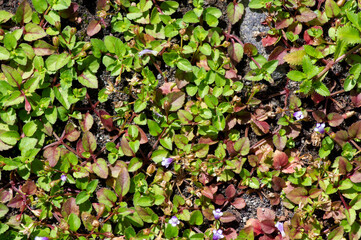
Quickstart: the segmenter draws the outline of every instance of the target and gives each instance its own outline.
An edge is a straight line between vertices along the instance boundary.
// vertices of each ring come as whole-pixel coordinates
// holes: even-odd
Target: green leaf
[[[199,18],[198,17],[193,10],[191,10],[187,12],[183,17],[183,21],[187,23],[197,23],[199,22]]]
[[[299,82],[304,80],[305,78],[306,80],[306,75],[302,72],[294,70],[290,71],[288,74],[287,72],[287,76],[290,80]]]
[[[7,206],[2,203],[0,203],[0,219],[6,215],[7,214],[9,210]],[[0,227],[0,233],[1,235],[1,230],[2,230]],[[1,224],[0,226],[1,228]]]
[[[178,54],[174,52],[167,52],[162,55],[163,57],[163,59],[166,64],[171,67],[174,67],[176,62],[178,58]]]
[[[19,23],[27,23],[31,21],[32,17],[32,12],[31,7],[27,0],[23,0],[18,7],[16,11],[15,18],[16,22]]]
[[[200,210],[196,210],[191,213],[189,224],[190,223],[192,225],[199,225],[203,224],[203,216]]]
[[[232,2],[228,4],[227,9],[227,16],[230,21],[232,25],[238,22],[242,17],[244,13],[244,8],[243,4],[239,3],[235,3],[235,4]]]
[[[334,55],[334,60],[335,60],[339,57],[345,53],[346,53],[347,49],[348,46],[346,42],[341,39],[337,39],[339,40],[336,43],[336,47]]]
[[[278,60],[272,60],[267,62],[262,66],[262,70],[263,69],[267,71],[267,73],[272,74],[276,69],[278,65]]]
[[[69,229],[75,232],[79,229],[81,225],[81,221],[79,217],[74,213],[71,213],[68,219]]]
[[[343,239],[344,231],[344,230],[343,226],[340,226],[335,229],[329,234],[327,239],[330,240],[339,240]]]
[[[10,53],[7,49],[6,51],[6,48],[0,46],[0,61],[3,60],[8,60],[10,57]]]
[[[160,6],[160,7],[165,15],[170,15],[174,13],[175,13],[179,6],[179,3],[175,1],[164,1]]]
[[[82,191],[77,195],[76,200],[76,204],[79,205],[87,201],[89,198],[90,197],[87,192],[83,191]]]
[[[63,67],[67,64],[68,64],[72,57],[65,52],[64,52],[60,54],[55,54],[48,57],[45,62],[45,65],[48,71],[55,72]]]
[[[192,66],[190,62],[186,59],[183,58],[177,61],[177,67],[181,70],[187,72],[193,71],[192,70]]]
[[[356,28],[349,26],[345,26],[338,28],[338,29],[336,34],[338,39],[343,41],[348,44],[353,44],[360,43],[361,41],[360,33]]]
[[[20,87],[20,86],[22,82],[22,78],[19,72],[15,69],[9,66],[1,64],[1,68],[6,78],[8,83],[12,86],[15,87]]]
[[[6,34],[3,41],[4,41],[4,46],[10,51],[16,48],[17,44],[17,41],[14,35],[14,34],[9,32],[9,33]]]
[[[134,159],[133,157],[129,163],[128,167],[128,171],[130,172],[134,172],[138,170],[138,169],[142,167],[143,163],[139,158],[134,157]]]
[[[303,58],[306,54],[305,50],[296,50],[298,51],[291,52],[286,55],[285,55],[283,59],[288,63],[292,65],[301,65],[302,63]]]
[[[13,15],[13,14],[4,10],[0,10],[0,24],[3,23],[4,23],[10,19]]]
[[[92,169],[95,174],[101,178],[106,179],[107,179],[109,170],[108,169],[107,162],[102,158],[98,158],[92,165]]]
[[[36,131],[37,130],[37,126],[35,122],[31,121],[27,123],[23,126],[23,131],[25,135],[29,137],[33,135]]]
[[[97,89],[98,87],[98,82],[97,78],[91,71],[87,69],[82,74],[78,76],[78,81],[84,86],[90,88]]]
[[[248,5],[249,8],[254,9],[258,9],[265,8],[266,4],[266,3],[270,2],[267,0],[251,0],[249,4]]]
[[[339,15],[341,11],[339,7],[335,1],[331,0],[326,0],[325,7],[325,11],[328,18],[332,18],[337,16]]]
[[[243,48],[241,44],[237,43],[231,43],[231,44],[228,48],[228,53],[231,59],[237,63],[238,63],[242,60],[243,56]]]
[[[165,231],[165,235],[166,239],[170,239],[174,238],[178,236],[178,227],[174,227],[170,224],[168,223],[166,226]]]
[[[35,9],[38,13],[42,13],[46,11],[45,10],[48,8],[48,4],[46,0],[32,0],[32,3]]]
[[[168,94],[167,93],[167,97],[170,104],[170,108],[169,111],[176,111],[180,109],[183,105],[185,101],[185,93],[183,92],[172,92]]]
[[[156,137],[157,136],[162,132],[162,130],[156,122],[150,119],[148,119],[148,124],[149,132],[151,135]]]
[[[306,75],[308,79],[310,79],[317,75],[319,72],[319,68],[315,65],[312,62],[309,56],[307,55],[305,55],[302,62],[302,66],[303,70]]]
[[[24,40],[28,41],[32,41],[37,40],[46,36],[47,35],[46,33],[40,26],[33,23],[29,23],[25,25],[25,31]]]
[[[313,81],[313,86],[316,92],[321,95],[324,96],[329,96],[330,94],[329,90],[326,86],[325,84],[320,81],[315,81],[314,83]]]

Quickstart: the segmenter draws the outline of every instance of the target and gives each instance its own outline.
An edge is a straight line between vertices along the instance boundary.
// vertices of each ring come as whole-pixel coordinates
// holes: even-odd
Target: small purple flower
[[[36,240],[49,240],[49,238],[47,237],[41,237],[37,236],[33,239]]]
[[[220,229],[216,230],[213,230],[213,240],[218,240],[224,238],[223,231]]]
[[[165,166],[167,169],[172,162],[173,162],[173,158],[169,158],[163,157],[162,160],[162,166]]]
[[[61,179],[64,183],[67,179],[67,176],[64,174],[61,175]]]
[[[222,215],[223,217],[223,211],[222,213],[221,209],[215,209],[217,210],[213,210],[213,214],[215,219],[218,220]]]
[[[282,237],[285,237],[286,235],[284,231],[284,227],[282,222],[277,222],[275,225],[275,226],[279,231],[281,233]]]
[[[325,123],[317,123],[315,128],[314,129],[315,132],[318,132],[322,134],[325,132]]]
[[[303,111],[296,111],[298,112],[294,112],[293,116],[297,119],[295,120],[300,120],[304,118],[304,116],[302,112]]]
[[[154,50],[145,49],[143,50],[138,53],[139,57],[143,56],[144,55],[153,54],[155,57],[158,53],[158,52]]]
[[[172,225],[174,227],[176,227],[180,222],[176,216],[173,216],[169,221],[168,223]]]

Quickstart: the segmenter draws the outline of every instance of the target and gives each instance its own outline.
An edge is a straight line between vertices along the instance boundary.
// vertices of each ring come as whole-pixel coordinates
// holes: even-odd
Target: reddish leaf
[[[315,111],[313,111],[312,114],[313,118],[318,122],[324,122],[326,120],[326,116],[324,112],[317,110]]]
[[[268,197],[269,200],[271,205],[274,206],[279,204],[280,202],[280,194],[274,193]]]
[[[102,123],[106,130],[110,132],[111,131],[115,129],[113,124],[113,120],[109,113],[103,110],[100,110],[99,112],[99,116]]]
[[[258,208],[257,211],[257,217],[260,222],[265,221],[274,221],[275,217],[275,214],[273,210],[265,208]],[[273,225],[274,227],[274,224]]]
[[[130,186],[130,177],[126,164],[122,162],[122,166],[120,170],[119,174],[116,180],[115,188],[114,189],[117,194],[122,197],[123,196],[124,196],[128,193]]]
[[[134,156],[134,153],[130,146],[128,141],[125,135],[123,135],[121,142],[121,148],[123,152],[126,156]]]
[[[346,141],[347,143],[349,139],[348,133],[344,130],[339,130],[341,131],[337,131],[333,139],[342,147],[343,147],[345,143],[346,145]]]
[[[350,176],[350,180],[354,183],[360,183],[361,181],[361,173],[360,171],[356,171]]]
[[[108,0],[98,0],[97,3],[97,10],[104,10],[102,9],[107,10],[105,8],[108,6],[107,1]]]
[[[294,21],[293,18],[286,18],[284,19],[277,19],[275,24],[275,28],[279,30],[280,29],[285,28],[291,25],[293,22]]]
[[[277,46],[271,53],[269,56],[268,61],[274,60],[278,60],[278,65],[283,65],[281,64],[285,63],[284,57],[285,57],[287,53],[287,49],[285,49],[285,48],[281,46]]]
[[[272,179],[272,189],[273,187],[274,191],[279,192],[286,186],[285,180],[279,177],[275,176],[273,176]]]
[[[61,210],[61,213],[64,218],[66,218],[72,213],[79,215],[79,207],[76,203],[76,199],[72,197],[72,198],[67,199],[64,203]]]
[[[32,195],[36,193],[37,189],[36,184],[31,180],[27,180],[23,186],[21,187],[21,191],[26,194],[28,195]]]
[[[168,100],[169,98],[170,107],[169,111],[176,111],[182,107],[185,101],[185,93],[183,92],[172,92],[168,94],[167,95]]]
[[[301,204],[306,204],[308,196],[308,193],[306,189],[302,187],[299,187],[292,190],[287,194],[286,193],[287,198],[293,202],[293,203],[298,204],[303,203]]]
[[[59,15],[63,18],[69,18],[73,21],[77,15],[78,13],[77,11],[79,7],[80,6],[76,3],[72,2],[70,6],[67,9],[59,11]]]
[[[94,120],[91,114],[87,112],[87,113],[83,115],[83,119],[80,121],[80,125],[83,131],[85,132],[90,130],[91,129],[94,122]]]
[[[245,201],[243,198],[236,198],[231,204],[238,209],[242,209],[246,206],[246,202]]]
[[[169,93],[174,92],[178,92],[180,91],[177,86],[175,82],[166,82],[160,87],[159,88],[161,91],[162,95],[167,95]]]
[[[356,138],[361,139],[361,121],[358,121],[354,123],[348,128],[348,134],[350,138]]]
[[[231,228],[228,228],[224,230],[223,233],[223,234],[227,240],[236,239],[238,235],[237,236],[237,231],[235,229]]]
[[[273,157],[273,166],[276,170],[280,170],[281,169],[288,164],[288,157],[285,153],[278,150],[276,150]]]
[[[273,142],[275,146],[277,149],[282,151],[285,147],[287,142],[287,137],[285,136],[280,136],[279,134],[275,134],[274,136],[273,134]]]
[[[250,142],[248,137],[244,137],[240,138],[237,142],[235,142],[234,146],[234,150],[241,153],[242,156],[244,156],[248,154],[250,149]]]
[[[213,186],[205,186],[203,190],[201,191],[202,195],[203,195],[208,198],[211,199],[215,198],[214,197],[214,195],[217,191],[218,187],[217,186],[211,187]]]
[[[208,183],[214,178],[206,173],[202,173],[204,172],[200,173],[199,178],[198,178],[200,182],[204,185],[208,184]]]
[[[226,148],[228,152],[228,154],[232,157],[236,155],[237,155],[237,153],[234,148],[234,142],[230,141],[227,141],[226,144]]]
[[[341,114],[335,113],[331,113],[327,115],[328,122],[330,126],[335,127],[341,125],[344,120],[343,116]]]
[[[308,22],[312,20],[317,17],[316,13],[315,13],[311,10],[307,8],[303,11],[302,11],[301,15],[297,15],[296,17],[297,21],[302,22]]]
[[[99,22],[100,21],[94,20],[92,20],[89,24],[87,28],[87,34],[88,36],[92,36],[96,34],[101,30],[101,26]]]
[[[274,222],[274,220],[263,220],[265,221],[260,221],[260,224],[263,231],[267,234],[271,234],[276,230]]]
[[[50,55],[54,53],[56,49],[55,47],[49,44],[42,40],[39,40],[34,43],[33,51],[34,50],[35,55],[42,56]]]
[[[52,147],[49,147],[45,149],[43,155],[49,162],[49,166],[52,167],[56,166],[58,161],[60,157],[60,152],[58,147],[56,146]]]
[[[8,190],[2,189],[0,189],[0,201],[1,203],[5,203],[11,200],[13,196],[13,190],[11,189],[6,189]]]
[[[65,127],[65,138],[68,140],[72,142],[77,140],[80,136],[80,132],[76,129],[76,127],[73,123],[69,122]]]
[[[23,201],[23,197],[19,194],[17,193],[15,197],[9,201],[10,202],[6,205],[9,207],[14,208],[20,208],[24,206],[25,206]]]
[[[264,121],[260,121],[253,119],[253,124],[254,122],[256,126],[265,134],[267,134],[269,131],[270,127],[268,123]]]
[[[223,212],[223,214],[221,218],[220,219],[221,222],[224,223],[228,223],[236,220],[236,218],[232,213],[228,212]]]
[[[227,198],[233,198],[235,196],[236,192],[236,190],[233,184],[232,184],[228,186],[225,191],[225,194]]]
[[[137,127],[140,134],[140,144],[144,144],[148,142],[148,138],[144,131],[137,125],[135,126]]]
[[[231,59],[237,63],[238,63],[242,60],[243,56],[243,48],[241,44],[237,43],[231,43],[229,47],[228,48],[228,53]]]
[[[95,150],[97,146],[96,140],[94,136],[91,132],[87,131],[83,133],[82,140],[82,144],[85,151],[88,152],[93,153]]]
[[[350,93],[351,97],[351,101],[354,106],[356,107],[360,107],[361,105],[361,92],[358,93],[356,90],[352,90]]]
[[[248,219],[246,223],[245,230],[248,229],[254,230],[253,231],[256,236],[263,233],[263,231],[261,227],[260,221],[257,219]]]
[[[82,141],[80,138],[77,143],[76,150],[78,155],[81,156],[85,151],[83,147]]]
[[[92,164],[92,168],[93,172],[101,178],[106,179],[107,179],[108,175],[108,167],[106,161],[102,158],[100,158],[94,161],[96,162]]]
[[[202,209],[203,216],[210,221],[211,221],[215,220],[213,212],[213,210],[208,208],[206,209]]]
[[[255,56],[258,54],[258,50],[257,50],[256,46],[252,45],[254,44],[249,43],[245,43],[244,46],[244,53],[248,56],[250,57]]]
[[[279,39],[279,36],[267,34],[267,36],[266,37],[262,39],[262,45],[265,47],[271,46],[275,44]]]
[[[325,99],[325,97],[321,95],[316,92],[314,92],[313,94],[312,92],[311,98],[315,104],[317,104],[321,102]]]
[[[222,194],[218,194],[215,196],[214,197],[213,201],[218,205],[223,205],[226,200]]]
[[[248,156],[248,160],[249,164],[253,167],[256,167],[259,163],[260,160],[258,156],[254,155],[250,155]]]

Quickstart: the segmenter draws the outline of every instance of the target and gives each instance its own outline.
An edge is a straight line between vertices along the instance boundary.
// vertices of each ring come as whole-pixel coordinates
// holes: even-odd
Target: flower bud
[[[156,168],[154,164],[150,164],[147,169],[147,173],[148,175],[152,175],[154,173]]]
[[[186,29],[184,28],[182,29],[180,29],[179,32],[180,35],[184,35],[186,33]]]
[[[92,46],[90,42],[86,42],[88,43],[85,43],[82,49],[84,51],[85,51],[91,48],[91,46]]]
[[[60,46],[59,45],[59,38],[55,36],[52,38],[53,45],[56,47]]]
[[[58,20],[56,23],[55,21],[55,27],[59,32],[61,29],[61,24]]]
[[[80,57],[85,57],[87,55],[86,52],[82,51],[77,55]]]
[[[96,228],[100,226],[98,225],[100,225],[98,220],[93,220],[92,222],[92,226]]]

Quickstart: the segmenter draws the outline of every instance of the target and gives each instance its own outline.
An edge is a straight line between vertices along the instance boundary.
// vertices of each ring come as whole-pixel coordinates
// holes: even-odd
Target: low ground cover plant
[[[86,10],[82,1],[60,0],[9,1],[0,12],[0,239],[214,239],[361,239],[361,157],[361,125],[359,109],[361,105],[361,36],[361,1],[265,0],[251,0],[248,5],[239,1],[219,1],[99,0],[87,6],[93,13]],[[242,41],[239,31],[246,8],[265,13],[262,24],[269,26],[269,31],[262,34],[262,43],[270,56],[261,56],[254,44]]]

